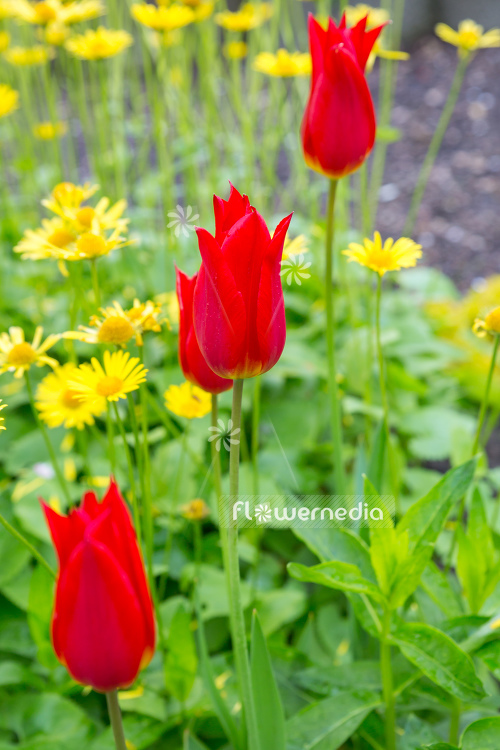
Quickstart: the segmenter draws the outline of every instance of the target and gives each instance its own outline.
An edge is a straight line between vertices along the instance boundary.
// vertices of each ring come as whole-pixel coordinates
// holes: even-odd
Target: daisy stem
[[[390,478],[392,491],[396,496],[397,490],[397,473],[392,449],[389,419],[389,410],[385,377],[385,373],[383,351],[381,339],[381,326],[380,319],[381,303],[382,277],[377,273],[376,311],[375,309],[376,329],[376,340],[378,364],[379,376],[379,383],[382,403],[384,424],[387,442],[387,453],[388,457]]]
[[[333,446],[335,488],[336,494],[343,494],[345,487],[345,476],[342,453],[342,426],[336,375],[335,352],[335,333],[334,284],[333,278],[334,272],[334,224],[335,202],[338,180],[330,180],[327,210],[326,241],[326,270],[325,291],[328,369],[328,379],[331,415],[331,429]]]
[[[68,487],[63,474],[58,463],[54,449],[45,426],[40,418],[35,405],[31,383],[27,370],[25,373],[25,378],[29,400],[34,417],[41,432],[48,451],[53,468],[63,493],[69,506],[71,503],[71,498]]]
[[[490,363],[485,389],[480,409],[475,437],[472,449],[472,456],[474,456],[478,451],[489,399],[491,385],[497,357],[500,340],[500,335],[495,335],[495,340]]]
[[[109,450],[109,456],[112,474],[115,475],[116,473],[116,462],[114,440],[114,432],[112,420],[112,416],[110,403],[108,401],[107,406],[107,430]]]
[[[142,539],[141,528],[141,522],[137,499],[137,495],[135,483],[134,468],[125,430],[116,402],[113,402],[113,407],[124,448],[128,470],[130,487],[132,498],[132,505],[137,537],[139,540]]]
[[[57,573],[49,564],[45,559],[31,543],[0,514],[0,523],[5,529],[9,533],[18,541],[25,546],[36,560],[55,578],[57,578]]]
[[[230,619],[233,649],[247,731],[248,745],[248,750],[257,750],[258,746],[257,720],[253,696],[247,647],[247,638],[241,592],[238,547],[238,532],[237,521],[233,521],[231,509],[238,500],[239,488],[239,440],[232,440],[230,448],[230,457],[229,476],[230,482],[229,513],[227,533],[227,573],[229,588]],[[243,384],[243,379],[234,379],[233,386],[232,418],[233,434],[241,434],[241,411]]]
[[[91,259],[90,262],[91,276],[94,295],[96,307],[99,308],[101,304],[101,300],[99,282],[98,274],[97,265],[96,259]]]
[[[106,697],[108,712],[115,742],[116,750],[127,750],[127,746],[124,731],[121,712],[119,704],[117,690],[106,692]]]
[[[403,234],[408,237],[412,234],[420,206],[430,174],[455,107],[461,88],[466,69],[470,59],[470,54],[459,61],[455,73],[449,93],[423,163],[420,171],[412,198],[409,211],[405,225]]]

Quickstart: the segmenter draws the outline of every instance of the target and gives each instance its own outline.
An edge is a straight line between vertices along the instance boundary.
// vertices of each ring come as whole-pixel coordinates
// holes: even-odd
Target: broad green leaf
[[[41,664],[50,668],[56,667],[59,663],[52,648],[50,637],[50,624],[53,606],[54,594],[54,579],[44,567],[38,565],[35,569],[31,578],[28,605],[28,623],[32,637],[37,647],[37,655]]]
[[[455,746],[445,742],[434,743],[429,745],[425,745],[421,746],[420,750],[460,750]]]
[[[334,589],[367,595],[379,601],[383,600],[383,595],[377,586],[364,578],[356,565],[339,562],[329,562],[314,566],[309,567],[296,563],[288,563],[288,570],[291,576],[303,582],[310,582],[329,587]]]
[[[500,717],[487,717],[474,722],[467,727],[462,736],[461,746],[461,750],[497,750],[500,746]]]
[[[287,723],[287,750],[337,750],[356,730],[360,724],[369,713],[381,703],[379,695],[373,692],[361,691],[343,692],[314,704],[301,711],[290,719]]]
[[[371,564],[369,551],[367,546],[359,536],[350,530],[346,529],[322,528],[293,529],[296,536],[303,541],[312,552],[323,562],[329,562],[333,560],[357,565],[365,578],[375,582],[376,577]]]
[[[264,635],[256,611],[253,612],[250,665],[252,689],[258,725],[259,744],[260,750],[285,750],[285,721],[282,703],[276,682]]]
[[[420,581],[421,586],[427,594],[440,608],[445,615],[449,616],[460,616],[463,612],[463,606],[460,598],[451,585],[445,573],[431,560],[422,574]]]
[[[168,690],[180,701],[185,701],[189,696],[196,676],[198,660],[191,625],[191,616],[181,604],[177,609],[172,619],[167,644],[167,655],[165,661],[165,679]]]
[[[194,736],[189,730],[185,730],[183,737],[183,750],[207,750],[207,746]]]
[[[401,623],[392,634],[394,642],[398,645],[405,657],[422,671],[427,677],[447,691],[464,701],[477,701],[485,695],[482,685],[476,674],[472,660],[452,639],[441,631],[428,625],[417,623]]]
[[[444,525],[451,508],[463,497],[473,479],[476,463],[474,458],[465,464],[449,471],[435,486],[429,493],[411,507],[396,527],[397,534],[408,533],[408,558],[399,568],[399,574],[391,593],[391,607],[396,608],[403,605],[407,598],[418,586],[421,576],[427,565],[432,555],[434,545]]]

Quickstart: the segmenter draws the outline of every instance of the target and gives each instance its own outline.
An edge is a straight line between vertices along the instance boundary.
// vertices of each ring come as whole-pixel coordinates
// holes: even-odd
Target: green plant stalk
[[[0,514],[0,523],[5,529],[9,533],[18,541],[25,546],[34,558],[55,578],[57,578],[57,573],[49,564],[45,559],[31,543],[18,531]]]
[[[136,533],[139,540],[142,540],[141,521],[140,514],[138,505],[133,463],[129,446],[127,440],[125,429],[117,407],[117,403],[113,401],[113,406],[116,419],[123,444],[128,469],[130,489],[132,497],[132,504]]]
[[[393,676],[391,657],[391,647],[388,640],[390,632],[391,618],[390,610],[387,609],[384,616],[383,629],[380,650],[380,663],[383,691],[383,695],[385,706],[385,726],[386,750],[396,750],[396,732],[395,734],[396,723]]]
[[[232,641],[243,709],[247,731],[248,750],[259,750],[258,740],[257,719],[252,690],[244,615],[241,592],[238,547],[238,532],[237,521],[232,521],[232,514],[229,513],[227,533],[227,569],[229,588],[230,617]],[[229,476],[230,484],[229,511],[238,500],[239,488],[239,441],[232,441],[230,449],[230,457]],[[233,430],[241,429],[241,411],[243,384],[243,379],[234,379],[233,384],[232,418]]]
[[[43,83],[45,90],[49,114],[49,119],[52,125],[56,128],[58,123],[57,106],[53,82],[55,77],[50,69],[50,61],[41,66],[43,73]],[[52,140],[55,159],[59,169],[61,181],[64,177],[64,165],[61,150],[61,144],[58,136],[56,135]]]
[[[99,282],[97,266],[97,262],[94,258],[90,260],[90,265],[92,284],[94,295],[96,307],[99,308],[101,304],[101,300]]]
[[[114,441],[114,432],[112,420],[111,405],[109,401],[107,403],[107,433],[109,449],[109,456],[112,474],[115,475],[116,473],[116,459]]]
[[[68,504],[71,505],[71,498],[67,484],[58,462],[53,446],[51,442],[46,428],[39,416],[35,405],[31,383],[28,372],[27,370],[25,373],[25,378],[29,400],[34,417],[41,432],[49,454],[50,459],[60,486]]]
[[[334,273],[334,222],[335,202],[338,180],[331,180],[329,190],[327,209],[326,240],[325,300],[326,308],[326,324],[328,368],[328,382],[330,403],[331,430],[332,434],[334,462],[335,491],[339,494],[344,494],[345,488],[345,476],[342,452],[343,441],[341,416],[336,375],[335,350],[335,340],[336,336],[333,279]]]
[[[479,448],[481,436],[485,419],[491,387],[500,341],[500,335],[495,335],[495,339],[485,388],[479,414],[476,432],[472,449],[472,457],[476,454]]]
[[[457,746],[459,741],[460,722],[461,710],[461,703],[459,699],[453,697],[452,702],[452,708],[450,724],[449,735],[449,740],[450,744]]]
[[[121,712],[119,705],[117,690],[106,692],[107,707],[114,738],[116,750],[127,750],[127,746],[123,726]]]
[[[385,376],[384,359],[381,338],[381,324],[380,320],[382,281],[382,277],[377,273],[376,312],[376,341],[380,388],[383,411],[384,427],[385,427],[387,442],[387,451],[392,491],[395,495],[396,502],[397,504],[397,474],[392,446],[389,419],[389,410]]]
[[[432,168],[438,153],[456,104],[460,91],[467,66],[470,60],[470,54],[465,57],[461,58],[457,66],[448,97],[445,104],[418,177],[417,182],[412,198],[409,211],[403,232],[404,236],[411,236],[414,228],[418,212]]]
[[[259,493],[259,472],[258,461],[259,439],[260,414],[261,394],[261,379],[258,375],[254,380],[253,406],[252,417],[251,455],[252,457],[253,481],[253,493],[258,496]]]

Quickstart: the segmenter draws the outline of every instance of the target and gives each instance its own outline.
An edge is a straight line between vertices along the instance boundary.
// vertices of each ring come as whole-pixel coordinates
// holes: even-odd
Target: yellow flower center
[[[85,207],[80,209],[77,213],[76,217],[78,222],[83,226],[90,228],[95,215],[95,210],[91,207]]]
[[[104,238],[89,232],[80,236],[77,242],[77,248],[80,254],[88,258],[93,258],[105,254],[106,250],[106,244]]]
[[[481,35],[477,30],[469,30],[465,31],[461,31],[459,34],[459,43],[462,48],[469,50],[475,49],[480,39]]]
[[[35,3],[34,10],[37,18],[40,23],[47,23],[56,19],[57,15],[55,10],[46,2],[42,2]]]
[[[82,404],[80,400],[76,398],[74,391],[68,389],[63,392],[60,398],[61,402],[64,406],[69,409],[76,409],[82,406]]]
[[[121,391],[123,387],[123,381],[119,378],[115,376],[105,376],[97,385],[96,390],[99,395],[107,398],[111,396],[115,395]]]
[[[500,308],[499,306],[486,315],[485,320],[486,325],[489,330],[495,333],[500,333]]]
[[[8,363],[15,367],[23,367],[28,366],[36,360],[36,353],[31,344],[24,342],[12,347],[8,355]]]
[[[75,237],[69,230],[62,228],[54,231],[48,238],[48,242],[55,246],[59,248],[65,248],[69,244],[74,241]]]
[[[129,341],[134,336],[134,329],[131,323],[126,319],[120,316],[113,316],[104,320],[98,332],[98,340],[102,343],[123,344]]]

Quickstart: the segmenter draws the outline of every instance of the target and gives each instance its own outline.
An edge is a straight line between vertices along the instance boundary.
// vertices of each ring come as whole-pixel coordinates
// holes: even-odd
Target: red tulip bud
[[[358,169],[366,159],[374,145],[376,126],[374,107],[364,72],[369,55],[384,25],[366,31],[367,18],[362,19],[353,28],[346,28],[344,15],[339,26],[330,18],[326,31],[310,14],[309,19],[309,40],[312,59],[312,75],[310,93],[303,120],[301,133],[304,156],[309,167],[333,179],[337,179]]]
[[[217,394],[230,389],[232,385],[232,379],[222,378],[211,370],[202,354],[196,338],[193,323],[193,296],[198,274],[190,278],[176,267],[176,289],[180,310],[179,333],[179,360],[186,379],[209,393]]]
[[[134,681],[140,669],[148,664],[155,649],[155,629],[153,608],[141,556],[129,512],[113,479],[101,503],[93,492],[87,492],[80,507],[71,511],[67,516],[60,515],[42,501],[42,505],[59,562],[59,571],[52,622],[52,641],[56,655],[76,681],[102,692],[128,686]]]
[[[262,217],[249,203],[248,197],[241,195],[232,185],[228,202],[214,195],[215,238],[204,229],[197,229],[198,240],[202,261],[194,293],[194,328],[201,351],[211,369],[221,377],[232,378],[248,378],[266,372],[276,364],[283,350],[286,336],[285,311],[280,275],[280,266],[284,242],[291,215],[282,220],[276,229],[272,238]]]

